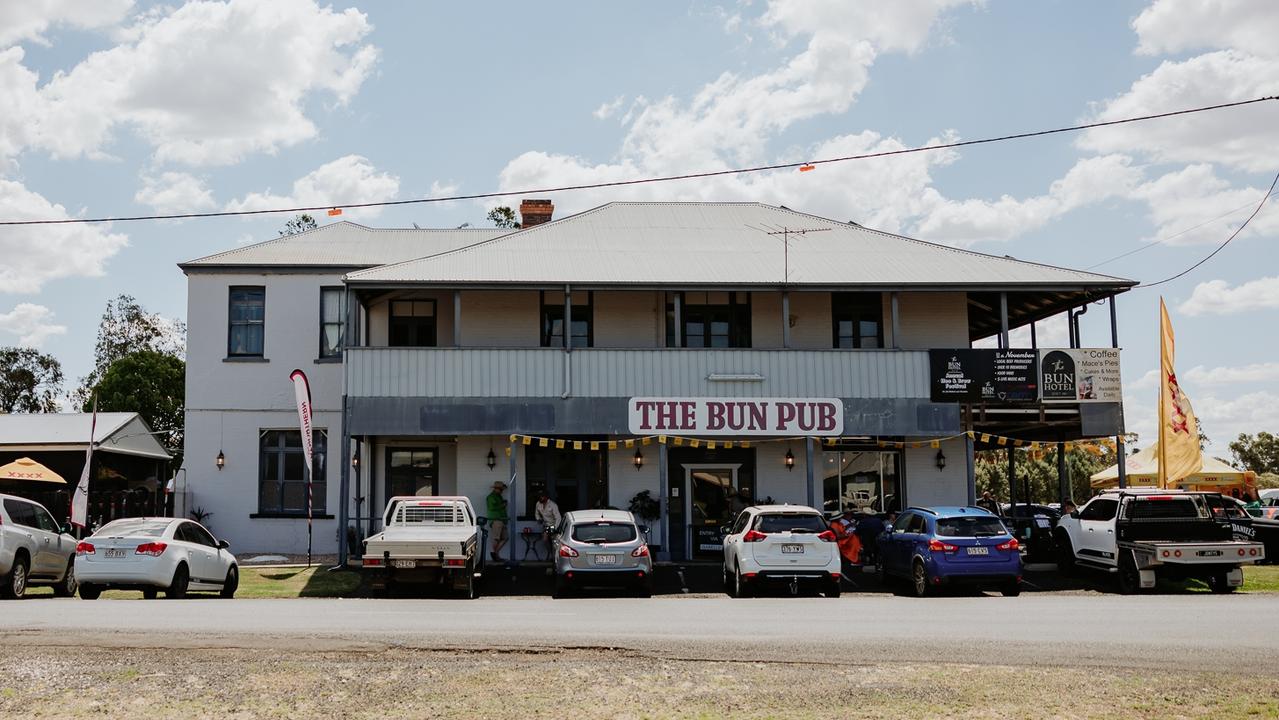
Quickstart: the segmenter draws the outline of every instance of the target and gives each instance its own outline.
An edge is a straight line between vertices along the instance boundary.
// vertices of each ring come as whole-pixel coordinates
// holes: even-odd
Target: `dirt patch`
[[[355,718],[416,717],[463,718],[486,717],[749,718],[870,717],[1020,718],[1037,717],[1272,717],[1279,714],[1279,681],[1205,673],[1108,672],[1091,669],[919,663],[842,664],[837,657],[825,663],[682,660],[623,650],[447,651],[397,649],[333,652],[250,649],[45,648],[10,645],[0,651],[0,717],[51,718],[111,717],[164,718],[350,717]]]

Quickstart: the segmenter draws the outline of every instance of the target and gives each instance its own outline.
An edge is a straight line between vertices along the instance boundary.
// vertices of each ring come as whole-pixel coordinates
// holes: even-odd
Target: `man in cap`
[[[486,499],[487,513],[491,537],[490,559],[494,561],[500,561],[499,553],[506,544],[508,537],[507,527],[508,519],[507,500],[502,496],[507,487],[506,483],[500,480],[493,483],[492,490]]]

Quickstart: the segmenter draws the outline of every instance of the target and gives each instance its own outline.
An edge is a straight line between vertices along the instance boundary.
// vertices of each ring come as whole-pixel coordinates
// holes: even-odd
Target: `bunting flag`
[[[96,413],[97,403],[95,394],[93,401],[91,423],[91,430],[81,476],[72,497],[70,509],[70,523],[82,529],[87,527],[87,516],[88,494],[92,457],[96,435]]]
[[[1159,416],[1158,487],[1163,488],[1174,486],[1177,481],[1199,472],[1202,468],[1202,454],[1199,444],[1199,433],[1197,420],[1188,398],[1179,385],[1175,371],[1175,336],[1165,304],[1161,296],[1160,303],[1160,334],[1161,338]]]

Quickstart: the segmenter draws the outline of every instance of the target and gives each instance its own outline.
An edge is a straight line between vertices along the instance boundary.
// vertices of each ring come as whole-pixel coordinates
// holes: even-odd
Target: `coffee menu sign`
[[[795,435],[818,436],[840,436],[844,428],[843,402],[836,398],[705,398],[635,397],[628,400],[628,425],[630,433],[637,435],[670,434],[706,437],[721,436],[776,436]]]
[[[930,351],[930,399],[935,402],[947,402],[996,404],[1041,401],[1048,402],[1121,402],[1119,349],[1105,348],[1079,349],[963,349]]]

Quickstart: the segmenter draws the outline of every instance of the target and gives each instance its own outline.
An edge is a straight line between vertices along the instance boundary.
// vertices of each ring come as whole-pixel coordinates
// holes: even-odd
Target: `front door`
[[[688,520],[687,553],[689,559],[709,559],[722,558],[723,548],[722,526],[731,524],[746,504],[738,499],[737,465],[714,465],[686,464],[685,468],[685,492],[684,515]]]
[[[438,475],[437,448],[389,447],[387,451],[386,478],[386,499],[397,496],[432,496],[438,493]]]

